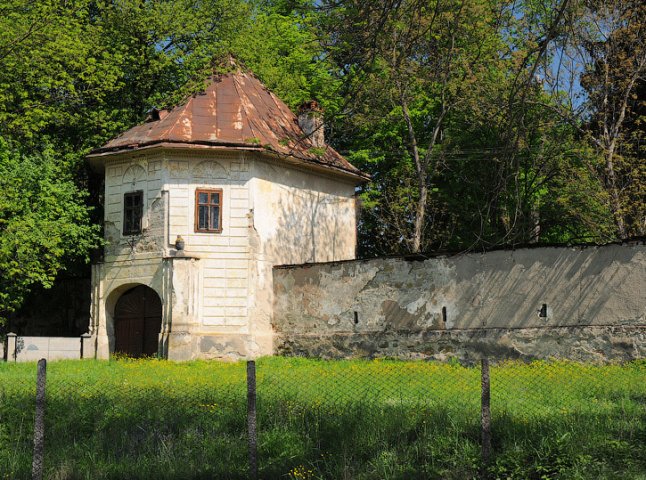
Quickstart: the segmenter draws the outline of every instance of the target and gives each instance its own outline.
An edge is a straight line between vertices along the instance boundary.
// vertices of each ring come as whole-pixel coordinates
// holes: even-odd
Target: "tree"
[[[619,238],[626,238],[631,234],[644,234],[646,230],[646,208],[644,204],[644,183],[646,179],[645,170],[640,152],[632,150],[631,135],[627,128],[629,122],[637,122],[638,110],[646,100],[638,95],[639,89],[643,89],[646,79],[646,6],[640,1],[590,1],[586,8],[590,21],[588,28],[581,29],[582,47],[590,58],[582,78],[582,85],[588,95],[588,102],[594,114],[587,129],[591,139],[601,151],[605,162],[604,183],[610,195],[611,206]]]
[[[646,175],[643,159],[644,112],[645,108],[644,92],[646,77],[646,6],[643,2],[628,0],[587,0],[579,3],[576,16],[571,19],[558,47],[559,62],[546,67],[546,79],[550,86],[559,114],[575,127],[597,153],[590,157],[590,168],[596,172],[607,193],[607,202],[614,219],[616,236],[623,239],[631,235],[643,235],[646,231],[646,210],[644,199],[644,186]],[[596,156],[602,160],[601,166],[593,162]]]
[[[363,209],[361,242],[364,254],[401,253],[448,248],[467,249],[545,241],[558,242],[602,241],[612,239],[605,193],[589,167],[590,151],[574,127],[557,114],[555,99],[546,91],[545,72],[557,56],[556,47],[573,19],[576,5],[572,0],[543,0],[539,2],[482,1],[478,2],[425,1],[385,1],[368,3],[348,1],[324,2],[330,46],[344,83],[347,106],[336,130],[346,132],[338,140],[351,159],[373,174],[373,182],[362,190]]]
[[[396,217],[399,222],[400,237],[406,242],[409,251],[416,252],[428,246],[427,235],[431,218],[427,211],[434,181],[442,162],[445,143],[445,128],[451,113],[480,92],[483,81],[498,64],[497,4],[487,1],[435,1],[413,0],[391,2],[384,0],[365,7],[359,2],[347,1],[334,25],[348,25],[337,34],[338,63],[343,65],[352,60],[358,61],[346,73],[351,80],[349,90],[355,99],[353,116],[359,122],[388,118],[393,126],[389,135],[396,134],[398,153],[409,176],[402,185],[406,192],[403,198],[414,205],[413,211],[406,209],[406,215]],[[364,131],[374,131],[373,126],[367,126]]]
[[[0,242],[0,321],[19,306],[24,296],[34,284],[50,287],[59,271],[65,268],[66,262],[75,257],[88,257],[90,250],[99,244],[99,228],[95,225],[90,225],[88,211],[78,200],[84,195],[75,185],[71,176],[55,163],[54,149],[46,149],[43,154],[24,154],[0,138]]]
[[[305,102],[315,99],[319,102],[328,117],[334,116],[340,107],[339,82],[333,74],[333,66],[327,57],[316,31],[319,15],[313,1],[305,0],[265,1],[255,2],[248,22],[229,42],[229,50],[250,69],[271,89],[294,110]]]
[[[190,0],[154,1],[124,0],[120,2],[83,0],[33,2],[26,0],[12,0],[0,22],[0,117],[2,133],[38,150],[38,144],[44,135],[67,152],[74,153],[77,158],[141,120],[149,108],[171,106],[184,96],[200,88],[212,58],[226,50],[226,43],[244,23],[248,7],[239,0],[218,0],[195,2]]]

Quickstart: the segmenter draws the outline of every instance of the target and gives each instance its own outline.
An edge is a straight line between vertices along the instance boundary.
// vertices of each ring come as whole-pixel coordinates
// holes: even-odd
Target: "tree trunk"
[[[611,207],[619,238],[623,240],[627,237],[624,217],[621,211],[621,200],[617,186],[613,157],[614,157],[614,140],[606,152],[606,167],[608,178],[608,184],[610,192],[611,202]]]
[[[421,249],[421,245],[425,218],[426,205],[428,196],[428,189],[425,178],[420,178],[419,185],[419,193],[420,193],[415,215],[415,224],[414,235],[412,245],[412,253],[419,253]]]

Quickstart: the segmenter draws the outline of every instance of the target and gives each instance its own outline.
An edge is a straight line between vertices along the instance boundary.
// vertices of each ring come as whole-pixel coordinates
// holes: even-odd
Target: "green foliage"
[[[99,227],[90,225],[87,208],[82,205],[82,198],[86,195],[74,183],[72,178],[55,162],[53,150],[47,149],[41,154],[23,154],[0,138],[0,248],[0,318],[15,309],[21,302],[24,295],[32,285],[39,284],[49,288],[68,258],[81,257],[87,258],[90,250],[99,244]]]
[[[558,64],[558,48],[543,49],[568,27],[569,17],[561,14],[564,3],[551,0],[517,3],[488,0],[462,3],[409,0],[395,4],[378,1],[367,4],[350,0],[341,2],[322,2],[329,16],[322,22],[330,35],[330,52],[340,68],[349,115],[337,119],[338,143],[352,161],[373,175],[373,183],[362,187],[361,250],[362,255],[411,252],[419,215],[423,212],[421,250],[485,248],[494,245],[515,245],[535,242],[566,243],[588,241],[604,242],[615,238],[612,203],[608,193],[606,168],[581,132],[583,123],[573,124],[558,113],[559,104],[539,78],[550,63]],[[641,218],[636,191],[643,187],[638,169],[633,168],[625,177],[621,191],[634,220]],[[617,170],[622,168],[621,158],[616,158]],[[416,152],[428,162],[416,161]]]
[[[617,236],[622,239],[637,235],[646,235],[646,203],[644,199],[644,189],[646,184],[645,149],[643,143],[646,132],[646,43],[643,38],[646,25],[646,5],[642,2],[630,0],[597,0],[585,3],[580,13],[581,19],[576,26],[578,52],[584,52],[586,61],[581,77],[581,85],[586,94],[586,105],[591,116],[584,119],[587,138],[604,160],[603,168],[597,171],[607,193],[607,202],[613,214]]]
[[[225,40],[236,34],[248,11],[244,3],[236,0],[144,2],[138,0],[108,1],[74,0],[69,2],[12,0],[4,9],[7,14],[0,18],[0,115],[3,133],[37,148],[36,139],[46,135],[70,151],[95,148],[140,120],[150,107],[172,105],[187,94],[199,89],[213,56],[225,52]]]
[[[318,40],[316,28],[318,17],[312,2],[303,0],[295,2],[256,2],[250,19],[243,28],[230,39],[229,45],[230,51],[250,69],[280,98],[295,111],[303,102],[317,99],[330,117],[339,110],[342,99],[338,96],[339,82],[332,74],[332,65],[326,58],[324,49]]]

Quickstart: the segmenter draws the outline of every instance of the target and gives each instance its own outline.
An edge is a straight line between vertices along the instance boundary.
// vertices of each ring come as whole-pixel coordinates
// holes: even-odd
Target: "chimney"
[[[148,111],[145,119],[145,123],[147,123],[161,120],[168,115],[169,111],[164,109],[159,109],[155,107],[154,107]]]
[[[323,122],[323,111],[316,100],[312,100],[304,103],[299,107],[298,120],[298,124],[306,135],[310,140],[314,147],[325,147],[324,129]]]

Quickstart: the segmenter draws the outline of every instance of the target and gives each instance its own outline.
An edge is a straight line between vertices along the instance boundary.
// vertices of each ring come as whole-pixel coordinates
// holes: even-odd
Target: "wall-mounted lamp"
[[[185,246],[185,242],[183,238],[179,235],[178,235],[175,241],[175,248],[179,251],[180,251],[184,250]]]

